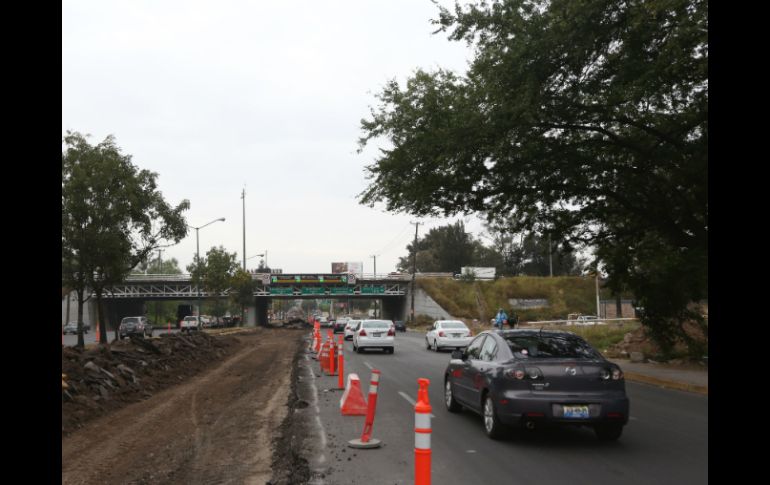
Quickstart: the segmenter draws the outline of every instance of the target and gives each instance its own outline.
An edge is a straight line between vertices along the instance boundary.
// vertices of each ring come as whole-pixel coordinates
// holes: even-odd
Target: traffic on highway
[[[573,345],[572,350],[583,355],[554,356],[553,364],[545,365],[546,358],[533,359],[542,373],[541,382],[531,381],[533,389],[523,394],[543,396],[541,410],[522,422],[507,421],[508,427],[490,430],[488,421],[499,417],[480,405],[473,410],[469,400],[457,400],[445,385],[462,362],[456,352],[426,349],[425,333],[409,331],[394,338],[393,354],[377,350],[355,353],[352,342],[343,340],[344,380],[353,373],[358,376],[365,395],[374,369],[380,371],[372,436],[383,444],[377,449],[357,450],[349,447],[349,441],[360,437],[365,424],[365,416],[345,416],[340,413],[342,391],[338,386],[338,377],[322,372],[315,353],[305,350],[297,393],[309,406],[297,410],[309,430],[304,442],[313,473],[325,477],[324,483],[414,483],[415,442],[414,417],[419,378],[430,380],[432,483],[446,484],[505,483],[535,479],[540,483],[670,483],[707,483],[708,474],[708,397],[623,381],[621,367],[590,355],[592,349]],[[505,397],[520,402],[532,399],[506,390]],[[605,416],[611,425],[594,426],[597,412]],[[516,375],[500,368],[508,383],[518,382]],[[531,339],[532,332],[505,331],[510,335]],[[482,333],[492,342],[502,344],[495,331]],[[572,379],[585,381],[580,387],[566,383]],[[551,423],[546,418],[554,418],[552,411],[562,413]],[[628,424],[622,428],[612,425],[612,421]],[[555,386],[549,397],[548,382]],[[590,362],[581,366],[581,356]],[[582,422],[590,426],[568,425]],[[561,367],[561,376],[553,375]],[[306,345],[314,345],[310,337]]]

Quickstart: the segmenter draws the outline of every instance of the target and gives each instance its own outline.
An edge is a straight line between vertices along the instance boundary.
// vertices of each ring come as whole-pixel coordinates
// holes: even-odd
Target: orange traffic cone
[[[347,385],[340,402],[341,415],[346,415],[365,416],[367,413],[367,405],[364,399],[358,375],[354,373],[350,373],[348,376]]]

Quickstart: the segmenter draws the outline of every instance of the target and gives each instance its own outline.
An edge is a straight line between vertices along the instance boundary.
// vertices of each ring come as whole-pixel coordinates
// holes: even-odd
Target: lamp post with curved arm
[[[196,230],[196,266],[198,269],[200,264],[199,243],[199,230],[207,226],[219,221],[225,221],[225,217],[221,217],[201,226],[197,227],[188,225],[187,227],[191,228]],[[200,300],[200,280],[197,285],[198,307],[198,322],[200,325],[200,307],[201,309]]]

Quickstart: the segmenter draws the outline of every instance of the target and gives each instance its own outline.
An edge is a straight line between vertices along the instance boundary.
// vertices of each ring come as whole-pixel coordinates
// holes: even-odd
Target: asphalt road
[[[345,344],[345,373],[356,372],[361,379],[363,393],[367,395],[372,367],[381,370],[377,409],[372,436],[383,441],[381,449],[355,450],[347,446],[348,440],[361,437],[365,417],[341,416],[338,403],[342,392],[337,390],[337,377],[321,376],[318,363],[308,357],[301,379],[306,384],[299,394],[309,405],[300,415],[309,423],[307,440],[316,444],[308,446],[309,461],[316,478],[313,483],[340,484],[412,484],[414,479],[414,405],[420,376],[430,379],[429,397],[433,409],[432,430],[432,482],[438,484],[498,483],[579,484],[615,483],[634,484],[702,484],[708,482],[708,397],[628,382],[626,386],[631,404],[631,419],[618,442],[600,443],[589,428],[564,428],[517,433],[502,441],[493,441],[486,437],[480,416],[467,411],[451,415],[443,403],[443,373],[450,357],[449,351],[436,353],[425,349],[423,334],[408,332],[397,334],[395,354],[391,355],[377,351],[355,354],[349,341]]]

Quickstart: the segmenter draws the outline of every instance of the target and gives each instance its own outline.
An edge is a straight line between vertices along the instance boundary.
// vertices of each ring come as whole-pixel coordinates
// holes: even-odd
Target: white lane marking
[[[404,392],[400,391],[397,393],[413,406],[415,406],[417,402],[413,399],[407,394]],[[431,413],[431,415],[430,413],[431,418],[435,418],[435,415]]]
[[[631,416],[629,419],[633,421],[637,421],[638,419],[637,417]]]
[[[313,403],[316,414],[315,418],[321,440],[321,449],[326,449],[327,445],[327,439],[324,426],[320,418],[320,410],[318,404],[318,390],[315,383],[316,379],[315,373],[309,367],[305,367],[312,377],[311,383]],[[325,454],[321,453],[318,463],[321,464],[325,463],[326,459]],[[309,361],[307,354],[304,358]]]
[[[466,453],[476,453],[476,450],[466,450]]]
[[[369,363],[366,361],[364,361],[364,365],[370,369],[371,370],[373,370],[373,366]]]

